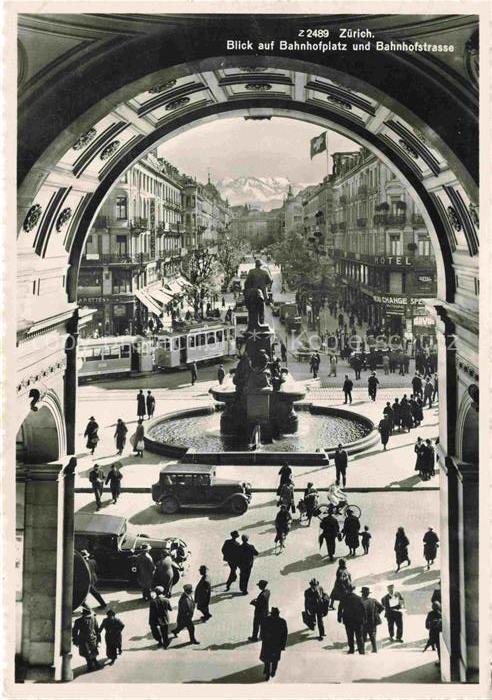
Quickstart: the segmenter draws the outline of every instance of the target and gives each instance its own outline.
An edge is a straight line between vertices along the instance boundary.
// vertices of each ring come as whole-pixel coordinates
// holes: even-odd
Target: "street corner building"
[[[231,116],[259,119],[282,117],[306,121],[355,140],[361,148],[358,154],[338,153],[330,185],[306,196],[307,216],[315,231],[321,209],[329,204],[333,213],[327,232],[332,274],[349,302],[358,304],[375,324],[384,312],[391,320],[391,332],[431,332],[438,350],[441,575],[442,611],[441,678],[443,682],[476,684],[489,672],[480,666],[480,634],[488,619],[480,615],[479,545],[479,493],[482,477],[479,473],[479,233],[478,15],[364,15],[363,23],[374,39],[454,41],[455,52],[428,55],[366,50],[338,52],[279,51],[278,42],[309,28],[328,29],[335,38],[342,19],[338,16],[236,15],[26,14],[8,15],[17,30],[18,65],[16,361],[8,376],[16,391],[15,425],[9,429],[16,448],[16,561],[6,562],[10,577],[16,573],[16,639],[6,663],[18,666],[20,679],[72,681],[71,637],[74,558],[74,473],[76,462],[78,344],[87,322],[109,334],[139,333],[139,326],[166,303],[166,297],[153,292],[162,276],[178,280],[183,253],[204,243],[230,222],[228,206],[213,189],[188,178],[157,156],[157,144],[196,125]],[[260,36],[276,40],[271,52],[227,49],[228,38]],[[304,205],[289,196],[283,212],[293,225]],[[362,26],[357,15],[343,16],[344,27]],[[276,223],[265,215],[261,224],[266,230]]]

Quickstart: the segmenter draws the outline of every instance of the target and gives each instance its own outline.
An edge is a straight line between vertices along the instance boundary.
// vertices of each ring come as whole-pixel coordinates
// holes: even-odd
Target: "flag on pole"
[[[326,138],[326,131],[310,140],[310,154],[311,160],[315,156],[327,149]]]

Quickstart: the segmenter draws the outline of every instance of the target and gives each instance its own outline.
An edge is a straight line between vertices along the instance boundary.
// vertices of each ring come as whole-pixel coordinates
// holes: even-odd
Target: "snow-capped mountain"
[[[234,206],[238,205],[249,204],[256,208],[267,211],[281,206],[288,191],[290,184],[294,195],[309,185],[305,183],[293,183],[284,177],[243,177],[236,178],[225,178],[217,182],[216,186],[223,198],[229,200],[230,205]]]

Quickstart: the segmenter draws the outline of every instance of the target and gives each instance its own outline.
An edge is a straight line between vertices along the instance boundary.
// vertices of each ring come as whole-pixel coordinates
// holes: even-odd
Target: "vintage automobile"
[[[169,514],[175,513],[182,508],[207,509],[226,509],[236,515],[243,514],[248,508],[251,498],[251,484],[244,482],[226,479],[217,479],[216,474],[216,467],[212,465],[174,463],[161,468],[159,481],[152,486],[152,498],[158,505],[162,513]]]
[[[76,512],[75,517],[75,528],[74,545],[77,551],[88,550],[96,560],[99,579],[108,582],[126,582],[133,584],[136,579],[135,559],[142,550],[143,544],[149,544],[151,548],[150,553],[155,561],[159,559],[165,546],[170,546],[174,572],[174,579],[176,584],[184,570],[189,554],[188,548],[184,541],[176,537],[155,538],[141,533],[133,533],[127,529],[127,519],[123,517],[97,513]]]

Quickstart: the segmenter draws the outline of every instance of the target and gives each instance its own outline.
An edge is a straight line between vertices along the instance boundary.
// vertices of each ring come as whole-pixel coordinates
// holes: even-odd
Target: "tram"
[[[79,364],[78,375],[80,380],[86,381],[110,375],[128,375],[132,372],[145,371],[152,368],[152,345],[150,339],[139,336],[126,336],[121,336],[80,339],[78,346],[78,360]]]
[[[159,370],[167,370],[177,368],[182,368],[192,362],[201,363],[220,358],[237,355],[235,325],[218,321],[198,324],[179,331],[161,332],[155,339],[155,364]]]

